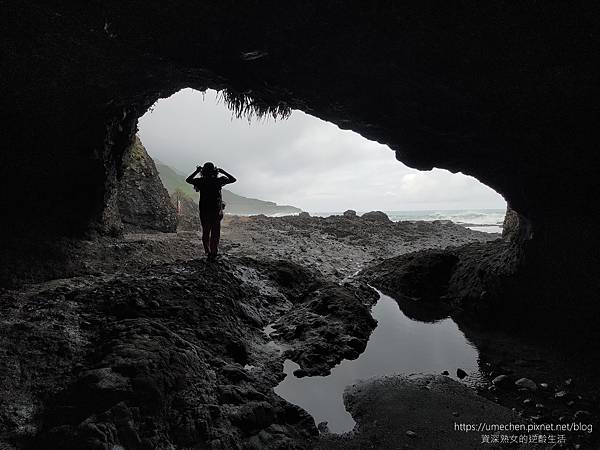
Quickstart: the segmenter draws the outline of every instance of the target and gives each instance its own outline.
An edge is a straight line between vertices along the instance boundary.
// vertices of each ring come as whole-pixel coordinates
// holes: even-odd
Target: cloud
[[[186,88],[168,99],[161,99],[153,109],[140,119],[139,134],[149,153],[154,157],[186,174],[205,161],[213,161],[239,178],[231,190],[242,195],[295,205],[309,211],[338,211],[350,208],[361,211],[372,210],[504,208],[506,204],[500,195],[471,177],[438,169],[421,173],[396,161],[394,154],[388,147],[368,140],[357,134],[298,111],[285,121],[266,120],[249,122],[245,119],[235,119],[223,104],[218,104],[216,92],[210,91],[204,94]]]

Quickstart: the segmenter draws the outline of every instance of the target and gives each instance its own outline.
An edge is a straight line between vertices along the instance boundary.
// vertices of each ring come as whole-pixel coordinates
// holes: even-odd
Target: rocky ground
[[[499,240],[488,243],[472,243],[442,251],[435,249],[397,256],[368,266],[360,274],[359,278],[394,298],[404,313],[415,320],[429,322],[452,317],[470,342],[477,348],[479,355],[479,369],[484,381],[477,388],[480,395],[509,408],[520,418],[534,424],[583,424],[598,428],[600,413],[600,392],[597,381],[600,376],[600,362],[594,341],[580,346],[577,331],[573,331],[573,342],[566,342],[542,322],[524,323],[523,318],[536,316],[526,310],[527,302],[519,309],[519,302],[503,303],[503,295],[511,288],[510,279],[515,274],[516,260],[510,241]],[[566,448],[597,448],[599,438],[586,431],[573,431],[565,434],[567,441]],[[510,294],[520,298],[523,294],[513,289]]]
[[[296,376],[323,375],[344,358],[356,358],[364,349],[375,323],[368,310],[378,297],[366,285],[367,278],[353,276],[364,265],[384,264],[386,259],[418,250],[494,240],[500,236],[474,232],[448,222],[391,222],[376,213],[370,217],[227,217],[223,225],[222,258],[213,264],[205,262],[197,232],[136,234],[71,243],[26,271],[14,271],[10,287],[0,291],[0,391],[0,448],[216,448],[388,448],[389,434],[381,421],[387,413],[357,413],[357,433],[340,437],[319,433],[310,415],[272,393],[282,377],[283,360],[290,359],[301,365]],[[511,371],[511,359],[493,345],[484,345],[486,334],[476,339],[488,357],[490,383],[498,374],[533,377],[539,384],[543,378],[549,385],[533,392],[497,386],[486,392],[490,400],[507,405],[498,410],[501,418],[529,398],[533,408],[545,391],[571,402],[569,411],[580,418],[594,413],[589,397],[579,399],[576,387],[581,381],[573,377],[567,386],[522,369]],[[364,400],[350,393],[347,402],[351,412],[372,410],[374,395]],[[406,435],[411,448],[426,448],[427,443]],[[389,394],[401,390],[402,380],[394,382]],[[543,408],[555,411],[548,400]],[[453,385],[443,389],[464,389]]]

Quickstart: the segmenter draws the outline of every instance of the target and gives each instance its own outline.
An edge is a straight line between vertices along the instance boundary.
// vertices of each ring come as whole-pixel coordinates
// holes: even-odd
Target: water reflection
[[[337,433],[349,431],[354,427],[355,422],[345,409],[342,395],[345,387],[361,379],[398,373],[440,373],[447,369],[453,377],[458,367],[470,374],[478,376],[477,351],[467,340],[452,319],[447,318],[433,323],[425,323],[409,319],[401,310],[397,303],[389,297],[380,293],[380,299],[371,311],[378,324],[370,338],[365,351],[355,361],[345,360],[333,369],[330,376],[322,376],[295,378],[292,373],[299,366],[290,360],[285,361],[284,370],[287,376],[275,389],[276,393],[290,402],[302,407],[314,417],[316,423],[327,421],[331,431]]]

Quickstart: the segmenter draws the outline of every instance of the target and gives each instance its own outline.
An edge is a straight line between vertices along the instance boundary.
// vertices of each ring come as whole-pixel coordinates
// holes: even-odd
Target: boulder
[[[140,141],[139,137],[135,136],[133,142],[125,151],[122,161],[122,174],[119,181],[118,194],[118,207],[121,219],[126,229],[133,230],[152,230],[166,232],[175,232],[177,225],[177,215],[168,193],[161,181],[154,162]]]
[[[305,218],[309,218],[311,217],[309,213],[304,211],[303,211],[298,214],[298,217]]]
[[[373,221],[386,222],[390,222],[389,218],[384,212],[380,211],[372,211],[366,213],[361,216],[364,219]]]
[[[355,210],[349,210],[351,209],[344,211],[343,216],[349,218],[353,218],[357,217],[357,214]]]

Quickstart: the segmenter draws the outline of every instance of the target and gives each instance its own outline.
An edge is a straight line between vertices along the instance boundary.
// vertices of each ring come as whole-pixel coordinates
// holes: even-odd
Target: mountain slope
[[[230,214],[248,215],[255,214],[264,214],[268,215],[275,214],[298,214],[302,209],[287,205],[278,205],[273,202],[250,198],[245,197],[234,193],[226,189],[222,189],[223,200],[226,204],[225,213]],[[156,166],[163,184],[171,195],[177,190],[181,191],[196,201],[199,199],[199,195],[192,186],[185,182],[186,177],[167,165],[155,159]]]

